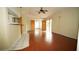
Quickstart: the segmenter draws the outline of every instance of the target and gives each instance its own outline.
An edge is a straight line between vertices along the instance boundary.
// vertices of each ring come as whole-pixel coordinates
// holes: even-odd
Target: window
[[[38,20],[35,20],[35,29],[41,29],[42,27],[42,22],[39,18]]]
[[[37,20],[35,20],[35,29],[41,28],[40,27],[40,22]]]

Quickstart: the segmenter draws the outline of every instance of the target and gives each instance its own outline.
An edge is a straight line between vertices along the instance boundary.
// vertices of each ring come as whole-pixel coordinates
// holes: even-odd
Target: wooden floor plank
[[[46,40],[46,33],[45,32],[41,32],[40,35],[36,36],[34,32],[35,31],[29,32],[29,37],[30,37],[29,41],[30,39],[29,44],[30,44],[29,47],[25,48],[21,50],[18,51],[76,51],[77,45],[77,39],[73,39],[68,37],[66,37],[62,35],[54,33],[52,33],[52,40],[49,44]]]

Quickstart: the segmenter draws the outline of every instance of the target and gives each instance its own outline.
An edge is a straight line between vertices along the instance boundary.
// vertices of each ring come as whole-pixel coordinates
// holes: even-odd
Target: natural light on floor
[[[52,26],[51,28],[52,23],[52,19],[48,20],[46,20],[46,36],[45,40],[49,43],[53,42],[52,41]],[[39,36],[41,31],[40,31],[42,28],[42,21],[38,20],[35,20],[35,35],[38,36]]]
[[[38,19],[35,19],[35,35],[38,36],[40,35],[40,31],[42,27],[42,20]]]
[[[35,36],[39,36],[40,34],[40,33],[39,29],[35,29]]]
[[[46,41],[49,43],[53,42],[52,41],[52,30],[51,26],[52,24],[52,20],[47,20],[46,23]]]
[[[52,33],[47,31],[46,32],[46,41],[49,43],[53,42],[52,41]]]

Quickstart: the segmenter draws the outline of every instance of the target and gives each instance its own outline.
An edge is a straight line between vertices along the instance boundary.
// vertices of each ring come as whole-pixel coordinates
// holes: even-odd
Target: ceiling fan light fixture
[[[46,14],[44,13],[48,12],[48,10],[44,10],[42,6],[40,10],[38,13],[40,14],[41,13]]]

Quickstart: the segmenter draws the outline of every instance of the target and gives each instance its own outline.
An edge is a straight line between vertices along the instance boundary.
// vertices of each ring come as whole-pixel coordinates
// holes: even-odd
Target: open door
[[[42,23],[42,31],[46,31],[46,20],[43,20]]]
[[[34,30],[35,26],[35,21],[33,20],[31,20],[31,30]]]

